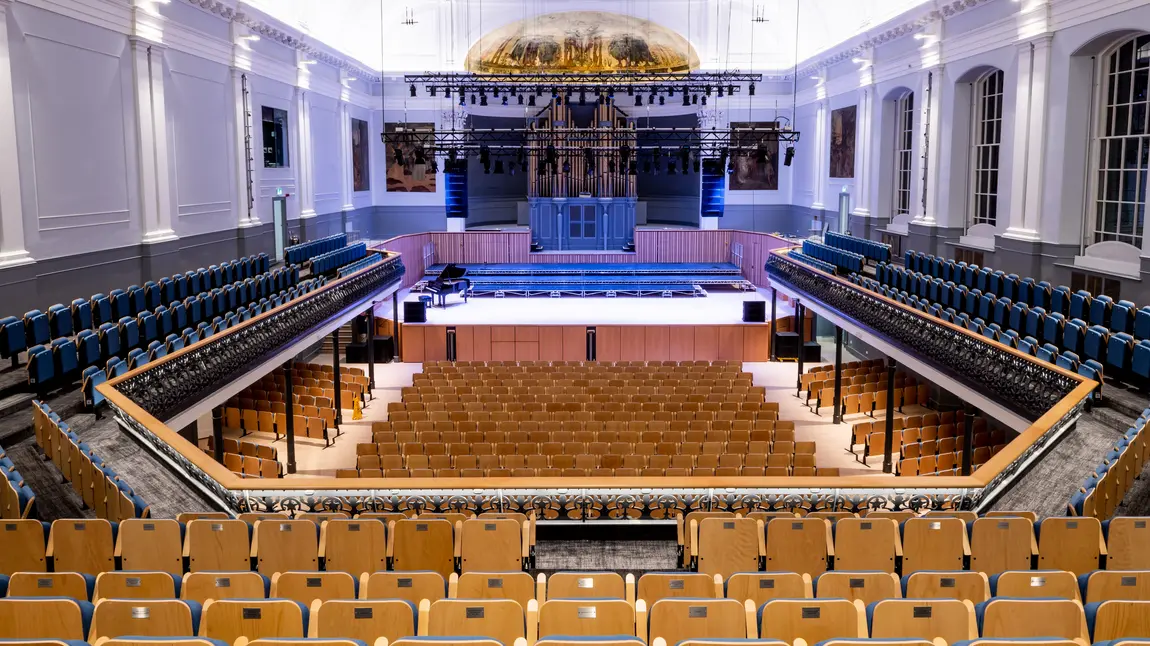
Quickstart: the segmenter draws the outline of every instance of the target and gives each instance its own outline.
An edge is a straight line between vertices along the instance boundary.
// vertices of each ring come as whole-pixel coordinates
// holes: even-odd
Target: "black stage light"
[[[755,96],[755,87],[754,83],[750,83],[748,87],[748,92],[749,96]]]
[[[519,105],[524,105],[524,96],[520,93],[517,98],[518,104]]]
[[[499,98],[499,88],[497,87],[493,87],[493,98]]]
[[[660,107],[661,106],[665,104],[665,97],[661,95],[658,97],[659,103]]]
[[[732,95],[735,93],[733,85],[728,85],[727,91],[728,95]]]
[[[480,105],[483,106],[487,106],[488,102],[487,98],[485,94],[481,94],[480,97]]]
[[[696,157],[693,161],[693,165],[692,167],[694,173],[700,173],[701,163],[700,159]]]
[[[723,86],[718,86],[718,91],[717,95],[719,99],[724,97],[724,90]]]
[[[691,105],[690,96],[684,92],[683,97],[683,101],[682,105],[686,107]]]
[[[676,162],[672,160],[669,160],[667,166],[668,171],[668,175],[676,175]]]
[[[411,84],[409,90],[410,88],[410,96],[413,98],[417,96],[417,92],[416,88],[414,84]]]
[[[542,86],[537,86],[535,92],[536,96],[542,96],[544,90]]]
[[[627,88],[627,92],[628,96],[634,96],[635,92],[634,90],[634,86],[628,86]]]
[[[449,86],[444,88],[444,97],[447,98],[451,98],[451,89]]]
[[[669,86],[667,89],[667,96],[673,98],[675,92],[673,86]]]
[[[484,174],[491,174],[491,167],[489,163],[483,165],[484,170]]]
[[[433,175],[439,173],[439,168],[438,163],[435,157],[432,157],[431,161],[427,168],[427,172]]]
[[[561,97],[555,97],[553,100],[555,105],[557,106],[562,105],[563,101]]]
[[[553,98],[557,98],[559,94],[558,90],[559,89],[553,86],[551,89],[551,97]]]
[[[497,159],[494,163],[494,174],[504,174],[504,164],[503,160]]]
[[[584,163],[589,173],[594,165],[595,161],[594,156],[594,151],[590,148],[583,148]]]
[[[586,93],[583,91],[581,91],[579,97],[579,104],[581,105],[585,105],[586,101]]]
[[[682,167],[685,173],[689,164],[689,158],[690,152],[688,146],[681,146],[679,152],[679,158]]]
[[[631,155],[631,149],[628,144],[624,144],[619,147],[619,154],[621,162],[626,165],[630,159]]]
[[[728,161],[726,169],[728,174],[733,174],[735,171],[735,165],[733,158]]]
[[[703,106],[707,105],[707,97],[705,94],[701,99],[701,102]]]
[[[616,173],[616,163],[614,159],[610,158],[607,163],[607,169],[609,173]]]
[[[791,166],[795,153],[795,148],[792,146],[788,146],[785,151],[784,166]]]
[[[691,99],[691,103],[697,105],[698,103],[698,99],[699,99],[698,95],[692,95]]]
[[[767,150],[765,144],[759,144],[756,150],[756,161],[761,164],[766,163],[767,159]]]
[[[453,162],[457,160],[459,151],[453,148],[449,149],[448,154],[449,160]]]
[[[549,165],[554,167],[557,163],[558,158],[556,148],[553,144],[549,144],[546,148],[545,157],[545,165]]]
[[[601,94],[597,95],[597,101],[600,105],[605,104],[606,100],[605,96]]]
[[[529,95],[528,98],[528,106],[532,107],[536,106],[536,100],[535,102],[536,96],[534,95]]]
[[[490,163],[490,150],[488,145],[484,144],[480,146],[480,152],[479,156],[482,164],[487,165]]]
[[[613,86],[608,86],[607,91],[607,97],[613,99],[615,94],[615,90]]]
[[[504,106],[507,106],[508,104],[508,98],[509,97],[505,96],[503,98],[502,96],[502,100],[501,104]]]
[[[655,103],[656,97],[656,93],[652,92],[649,97],[648,101],[649,105],[653,105]]]
[[[527,159],[525,149],[520,148],[517,153],[517,161],[522,171],[527,172]]]
[[[475,94],[471,94],[470,99],[471,105],[475,105],[477,101],[477,98]],[[461,97],[461,106],[462,104],[462,95]]]
[[[437,92],[436,87],[432,86],[430,89],[430,96],[435,97]]]
[[[637,107],[641,107],[643,103],[643,100],[642,95],[636,95],[634,105]]]
[[[712,86],[708,85],[706,86],[705,87],[705,94],[706,96],[710,96],[712,92]]]

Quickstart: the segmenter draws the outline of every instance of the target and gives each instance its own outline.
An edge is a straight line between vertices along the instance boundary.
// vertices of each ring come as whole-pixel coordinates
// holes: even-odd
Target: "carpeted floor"
[[[536,572],[550,573],[557,571],[614,571],[622,574],[633,573],[637,577],[644,571],[677,570],[677,546],[675,540],[609,540],[605,541],[583,540],[559,540],[541,541],[536,544]]]

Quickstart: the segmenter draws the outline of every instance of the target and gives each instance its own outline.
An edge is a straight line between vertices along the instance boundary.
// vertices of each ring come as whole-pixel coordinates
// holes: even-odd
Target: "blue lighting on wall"
[[[705,217],[723,217],[724,209],[726,185],[726,175],[719,160],[709,159],[703,161],[702,168],[700,203],[700,216]]]

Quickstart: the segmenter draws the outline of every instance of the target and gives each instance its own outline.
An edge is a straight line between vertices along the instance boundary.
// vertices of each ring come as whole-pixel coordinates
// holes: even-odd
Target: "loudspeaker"
[[[426,323],[426,307],[424,302],[420,301],[404,301],[404,322],[411,323]]]
[[[803,347],[803,358],[805,362],[821,362],[821,345],[817,342],[806,342]]]
[[[766,311],[765,308],[765,301],[743,301],[743,322],[765,322]]]
[[[775,339],[776,345],[776,349],[775,354],[778,359],[798,359],[800,344],[797,332],[778,332]]]

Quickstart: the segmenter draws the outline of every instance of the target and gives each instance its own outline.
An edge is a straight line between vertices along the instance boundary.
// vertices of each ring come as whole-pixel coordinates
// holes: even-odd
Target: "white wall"
[[[350,132],[344,133],[340,126],[337,101],[311,92],[308,96],[310,103],[310,119],[313,168],[314,176],[314,207],[317,214],[331,213],[340,211],[342,206],[341,186],[343,165],[341,141],[341,137],[350,137]]]

